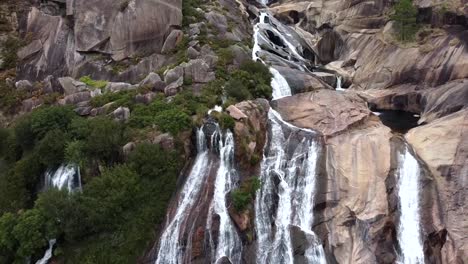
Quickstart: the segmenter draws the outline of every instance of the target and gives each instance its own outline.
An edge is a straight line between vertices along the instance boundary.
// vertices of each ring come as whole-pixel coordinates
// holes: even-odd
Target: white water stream
[[[215,184],[214,196],[213,199],[208,216],[207,226],[206,227],[210,236],[210,242],[212,251],[213,263],[217,263],[221,258],[226,257],[233,263],[241,263],[242,243],[240,238],[230,218],[226,202],[226,197],[235,186],[235,182],[237,181],[237,173],[233,165],[234,157],[234,139],[233,134],[229,131],[226,132],[224,142],[222,139],[222,133],[218,128],[218,133],[220,136],[219,144],[220,158],[220,165],[218,169]],[[212,227],[212,220],[215,215],[219,216],[219,232],[217,245],[213,242]]]
[[[279,114],[275,110],[271,109],[268,115],[271,128],[270,142],[266,148],[261,166],[261,189],[257,192],[255,204],[255,226],[257,237],[256,263],[260,264],[267,263],[294,263],[293,239],[291,235],[291,227],[296,226],[305,234],[308,242],[304,255],[306,262],[321,264],[326,262],[323,248],[312,229],[314,216],[313,211],[317,172],[317,164],[320,147],[314,138],[314,133],[309,130],[300,129],[282,120]],[[270,66],[270,70],[273,75],[272,83],[273,95],[273,100],[293,95],[285,78],[274,68]],[[254,28],[254,45],[251,59],[265,62],[257,55],[262,50],[259,44],[259,39],[264,37],[260,31],[265,23],[267,14],[261,12],[258,24]],[[291,138],[295,136],[293,132],[301,130],[308,134],[296,145],[292,155],[287,153],[294,145]],[[288,44],[291,54],[297,54],[296,50],[292,45]],[[289,43],[284,37],[284,43]],[[280,32],[275,33],[282,36]]]
[[[158,253],[158,257],[155,263],[160,264],[170,264],[183,263],[184,251],[183,245],[181,243],[181,235],[183,230],[187,224],[190,208],[194,206],[200,194],[201,186],[211,167],[208,150],[203,129],[198,129],[197,134],[197,149],[198,153],[191,171],[186,181],[180,194],[175,213],[172,219],[168,219],[168,222],[161,237]]]
[[[399,256],[398,263],[405,264],[424,264],[424,258],[423,247],[421,242],[420,227],[419,200],[419,187],[420,168],[417,160],[410,152],[407,146],[405,152],[400,155],[399,164],[398,195],[400,203],[400,218],[398,230],[398,239],[401,249],[401,255]]]

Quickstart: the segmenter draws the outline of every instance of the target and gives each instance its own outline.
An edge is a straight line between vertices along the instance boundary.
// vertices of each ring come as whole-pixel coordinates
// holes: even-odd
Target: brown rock
[[[366,105],[365,101],[353,93],[345,93],[328,90],[318,90],[320,91],[299,94],[289,97],[282,98],[272,102],[272,106],[279,112],[284,120],[297,126],[303,128],[313,129],[327,136],[343,132],[365,120],[371,114]]]
[[[442,218],[442,222],[439,230],[444,228],[448,231],[447,240],[442,250],[442,258],[444,263],[455,263],[460,260],[467,261],[468,251],[468,213],[465,209],[464,205],[468,204],[467,186],[468,178],[468,109],[460,111],[436,120],[426,125],[415,128],[409,131],[406,137],[407,141],[412,145],[415,151],[426,164],[431,172],[437,187],[440,204],[440,210],[439,214]],[[437,207],[432,210],[436,211]]]

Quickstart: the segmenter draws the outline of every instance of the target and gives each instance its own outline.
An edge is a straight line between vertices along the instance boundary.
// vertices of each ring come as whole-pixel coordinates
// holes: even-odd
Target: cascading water
[[[291,226],[297,226],[306,235],[308,244],[304,253],[304,257],[308,263],[326,263],[323,247],[312,230],[314,197],[317,173],[316,169],[320,148],[315,139],[312,131],[297,128],[283,121],[277,112],[271,109],[269,113],[270,133],[270,142],[266,148],[261,166],[261,177],[262,187],[256,194],[255,208],[256,212],[255,223],[257,238],[257,248],[256,263],[294,263],[294,252],[291,234]],[[275,68],[269,67],[273,77],[272,81],[273,99],[278,99],[292,94],[290,87],[284,77]],[[260,38],[265,39],[260,31],[266,20],[267,14],[261,12],[258,24],[254,28],[254,44],[252,58],[264,62],[258,55],[262,50],[259,44]],[[291,45],[287,45],[291,54],[297,54],[296,49]],[[299,142],[293,142],[295,137],[303,138]],[[296,148],[290,151],[297,143]]]
[[[79,166],[72,164],[63,164],[55,170],[48,170],[45,174],[45,189],[56,188],[60,190],[65,189],[70,192],[77,191],[75,190],[81,191],[81,179],[80,170]],[[56,243],[56,239],[50,239],[49,242],[49,247],[42,258],[35,263],[37,264],[47,264],[52,257],[53,249]]]
[[[66,188],[68,191],[81,190],[81,180],[80,171],[79,167],[73,164],[62,164],[58,169],[54,170],[47,170],[45,177],[45,183],[46,189],[52,187],[60,189]]]
[[[186,224],[187,224],[189,214],[187,213],[191,207],[193,207],[201,191],[201,186],[211,167],[209,156],[209,151],[207,146],[203,129],[198,129],[197,134],[197,154],[194,164],[180,195],[175,214],[167,224],[161,237],[160,242],[157,259],[155,263],[162,264],[174,264],[183,262],[184,252],[184,248],[180,241]]]
[[[405,264],[420,264],[424,263],[424,258],[423,247],[421,242],[420,231],[419,198],[419,186],[420,168],[417,160],[410,152],[407,146],[405,151],[402,155],[401,153],[399,162],[398,195],[400,203],[400,218],[398,232],[398,239],[401,249],[401,255],[399,256],[398,263]]]
[[[237,173],[233,166],[234,152],[234,140],[233,135],[229,130],[225,135],[224,143],[221,136],[219,141],[220,151],[220,165],[218,169],[215,184],[214,196],[213,199],[208,216],[207,229],[210,236],[210,242],[212,250],[213,263],[217,263],[218,260],[224,257],[227,257],[231,263],[241,263],[242,243],[240,238],[230,218],[226,202],[226,197],[233,188],[237,179]],[[217,245],[215,246],[213,242],[211,228],[214,215],[219,215],[219,232]],[[221,135],[221,133],[218,129],[218,134]]]
[[[343,77],[339,76],[337,78],[336,86],[336,90],[339,91],[344,91],[346,90],[342,88],[342,78]]]
[[[174,216],[169,219],[160,241],[157,259],[155,263],[167,264],[186,263],[190,261],[190,250],[192,238],[194,231],[194,223],[190,223],[190,212],[197,204],[207,178],[215,165],[219,165],[217,168],[214,189],[214,195],[209,208],[206,226],[207,234],[209,238],[212,252],[212,263],[216,263],[221,258],[227,258],[234,264],[241,262],[242,248],[242,242],[230,218],[226,202],[226,196],[233,188],[237,179],[237,174],[233,166],[234,152],[234,140],[231,132],[225,132],[224,139],[218,124],[212,135],[210,145],[212,149],[210,153],[202,128],[197,131],[197,148],[198,152],[195,162],[179,196],[179,199]],[[216,214],[220,219],[218,234],[213,234],[212,225],[212,220]],[[188,233],[187,244],[183,243],[183,237],[185,233]],[[219,163],[218,157],[213,157],[212,152],[216,153],[219,148]],[[190,224],[191,228],[187,228]]]
[[[53,239],[49,241],[49,247],[47,251],[45,253],[42,259],[39,260],[35,263],[38,264],[47,264],[52,257],[52,254],[53,248],[56,243],[56,239]]]

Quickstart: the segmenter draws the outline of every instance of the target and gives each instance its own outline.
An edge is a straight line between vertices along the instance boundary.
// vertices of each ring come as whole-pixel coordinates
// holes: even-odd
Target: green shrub
[[[52,106],[50,107],[42,107],[34,111],[29,115],[21,119],[15,126],[15,133],[18,144],[24,148],[22,149],[29,149],[34,146],[34,144],[42,139],[48,131],[57,130],[67,131],[71,121],[77,116],[70,107],[56,106]]]
[[[0,49],[0,54],[3,59],[3,62],[2,67],[6,69],[15,68],[18,61],[17,53],[21,47],[23,47],[25,43],[20,39],[11,35],[7,37],[7,38],[3,43],[1,51]]]
[[[37,154],[41,163],[47,167],[53,167],[59,165],[63,162],[64,158],[64,151],[66,144],[68,140],[67,135],[60,130],[56,129],[48,132],[42,140],[38,144],[36,148]]]
[[[174,152],[167,152],[157,145],[145,143],[143,144],[139,144],[132,152],[129,157],[128,162],[129,166],[141,176],[147,178],[152,179],[156,179],[162,175],[175,175],[179,167],[178,155]]]
[[[183,108],[173,103],[167,103],[160,99],[157,99],[148,106],[141,105],[137,105],[134,110],[130,119],[130,124],[135,127],[145,127],[155,125],[163,132],[169,132],[174,135],[178,135],[179,133],[190,129],[192,125],[192,121],[189,115],[185,112]]]
[[[417,19],[418,10],[416,6],[413,5],[412,0],[399,0],[397,4],[394,7],[394,13],[391,18],[396,21],[396,29],[398,33],[398,39],[402,41],[410,41],[414,39],[415,35],[418,30]]]
[[[253,201],[255,197],[256,191],[260,189],[261,185],[261,180],[257,177],[252,177],[243,183],[239,189],[235,190],[231,193],[232,202],[234,207],[237,212],[242,212],[246,210],[249,204]]]
[[[108,83],[108,81],[102,80],[94,80],[89,76],[84,76],[79,79],[79,80],[87,85],[98,89],[102,89],[106,87]]]
[[[113,102],[113,104],[109,111],[114,110],[119,107],[122,106],[133,108],[134,102],[134,98],[137,93],[137,91],[121,91],[114,93],[108,92],[98,96],[92,98],[90,102],[90,105],[94,107],[99,107],[103,106],[108,103]]]
[[[228,129],[232,131],[234,130],[235,126],[235,120],[230,115],[225,113],[221,113],[219,117],[218,116],[218,121],[221,128],[225,130]]]
[[[7,84],[4,80],[0,80],[0,110],[3,110],[5,113],[10,114],[14,114],[17,109],[21,106],[22,101],[28,97],[26,91],[18,91],[14,86],[8,85]]]

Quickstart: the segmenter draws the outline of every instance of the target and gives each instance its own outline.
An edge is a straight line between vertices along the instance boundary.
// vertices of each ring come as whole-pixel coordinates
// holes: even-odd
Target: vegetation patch
[[[243,183],[239,189],[235,190],[231,193],[232,203],[234,207],[234,208],[237,212],[241,212],[245,211],[248,207],[249,204],[254,200],[256,192],[260,189],[261,185],[261,180],[257,177],[252,177]]]
[[[107,86],[108,82],[109,81],[101,80],[94,80],[89,76],[83,76],[78,80],[84,83],[89,86],[99,89],[103,89]]]

